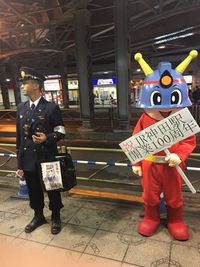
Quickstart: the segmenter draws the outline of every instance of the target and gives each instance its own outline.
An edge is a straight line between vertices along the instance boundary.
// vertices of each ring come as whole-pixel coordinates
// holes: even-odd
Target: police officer
[[[24,95],[29,97],[30,100],[27,101],[18,105],[17,110],[17,119],[16,123],[17,135],[17,144],[16,144],[18,164],[18,170],[17,172],[18,176],[24,176],[26,181],[29,193],[30,206],[35,212],[34,216],[30,223],[25,228],[25,232],[29,233],[46,222],[46,220],[43,214],[44,200],[43,190],[41,184],[39,162],[53,160],[57,152],[57,141],[65,137],[65,130],[60,110],[57,104],[51,103],[45,100],[42,95],[42,91],[44,86],[45,77],[33,69],[25,67],[21,67],[20,70],[21,89]],[[47,191],[49,202],[49,208],[52,212],[51,221],[51,234],[58,234],[61,230],[60,210],[63,206],[59,189],[57,190]]]

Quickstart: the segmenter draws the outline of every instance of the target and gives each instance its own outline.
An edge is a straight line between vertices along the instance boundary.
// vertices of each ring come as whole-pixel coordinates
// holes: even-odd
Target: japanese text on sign
[[[170,147],[174,144],[178,142],[187,138],[188,137],[200,132],[200,129],[196,122],[187,108],[181,110],[158,122],[150,126],[119,144],[122,149],[132,163],[138,162],[147,157],[160,151]]]

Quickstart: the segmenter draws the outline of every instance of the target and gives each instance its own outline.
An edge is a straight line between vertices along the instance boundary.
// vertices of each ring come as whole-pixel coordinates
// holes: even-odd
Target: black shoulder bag
[[[61,192],[70,190],[72,188],[77,185],[76,177],[76,173],[74,165],[70,154],[66,152],[62,154],[58,154],[56,157],[56,161],[57,159],[60,163],[62,178],[63,188],[59,190],[61,191]]]
[[[44,191],[59,190],[62,192],[67,191],[74,187],[77,183],[76,178],[76,173],[71,156],[69,153],[65,152],[66,153],[60,153],[56,156],[50,160],[44,161],[46,160],[40,161],[41,177],[42,186],[44,190]]]

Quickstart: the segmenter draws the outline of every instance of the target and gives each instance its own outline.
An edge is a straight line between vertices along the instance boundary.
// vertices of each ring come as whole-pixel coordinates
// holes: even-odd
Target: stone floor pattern
[[[0,267],[11,267],[11,259],[16,263],[12,266],[18,267],[31,266],[46,266],[41,259],[46,260],[48,266],[62,267],[63,266],[85,266],[90,267],[94,266],[115,267],[151,266],[168,267],[172,266],[181,267],[200,267],[200,211],[194,211],[186,210],[184,215],[186,224],[190,226],[190,231],[191,237],[189,241],[185,242],[174,241],[170,236],[165,225],[165,219],[157,232],[153,237],[145,238],[137,233],[137,226],[142,206],[136,203],[119,203],[119,201],[108,201],[96,198],[90,199],[84,197],[70,196],[63,193],[63,202],[65,206],[62,210],[62,229],[61,233],[55,236],[50,233],[50,212],[48,209],[48,201],[45,197],[46,206],[44,212],[47,219],[48,223],[40,227],[30,234],[25,234],[24,229],[25,225],[31,220],[33,214],[30,208],[27,200],[13,198],[16,194],[15,189],[0,188]],[[37,256],[40,260],[38,265]],[[52,263],[56,258],[56,263]]]

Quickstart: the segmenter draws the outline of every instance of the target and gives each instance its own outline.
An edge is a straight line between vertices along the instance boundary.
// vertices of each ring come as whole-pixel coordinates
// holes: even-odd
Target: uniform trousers
[[[33,210],[38,211],[42,211],[44,207],[44,195],[40,179],[40,175],[38,170],[34,172],[26,171],[24,171],[24,175],[26,182],[29,194],[30,206]],[[63,206],[61,198],[61,195],[59,190],[50,190],[52,191],[47,191],[47,193],[49,200],[49,209],[54,212],[59,212],[60,210]]]

